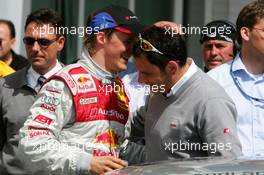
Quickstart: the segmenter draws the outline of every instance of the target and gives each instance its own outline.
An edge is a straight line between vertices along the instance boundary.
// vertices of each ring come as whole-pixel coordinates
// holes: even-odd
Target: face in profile
[[[132,50],[133,44],[135,40],[135,35],[127,34],[118,31],[114,31],[112,35],[110,37],[106,38],[106,41],[104,45],[106,60],[107,58],[106,69],[106,70],[110,72],[115,73],[123,71],[127,68],[127,64],[130,57],[132,53]]]
[[[243,31],[248,31],[243,33],[247,33],[247,35],[245,34],[242,36],[244,40],[244,41],[253,51],[254,52],[259,55],[263,55],[261,56],[263,59],[264,51],[264,18],[261,19],[257,21],[257,22],[251,29],[244,27]]]
[[[143,83],[150,86],[152,92],[154,92],[153,88],[157,92],[165,92],[169,84],[171,76],[166,71],[161,71],[159,67],[150,63],[143,55],[139,55],[141,56],[137,56],[135,60],[135,65],[138,72],[139,73],[138,82]]]
[[[209,41],[204,41],[202,45],[203,49],[203,54],[205,65],[205,66],[210,70],[222,64],[227,62],[233,58],[233,47],[234,47],[233,43],[225,41],[219,40],[207,40]]]
[[[54,30],[50,24],[38,24],[34,22],[32,22],[27,25],[24,39],[23,39],[25,46],[28,58],[31,63],[34,70],[40,73],[44,74],[53,68],[56,64],[57,60],[58,52],[61,51],[64,45],[64,38],[63,36],[57,37],[56,33],[53,33],[57,30]]]

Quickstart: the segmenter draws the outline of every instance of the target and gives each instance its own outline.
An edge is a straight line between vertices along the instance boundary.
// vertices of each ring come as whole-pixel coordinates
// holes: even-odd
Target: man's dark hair
[[[16,35],[15,30],[14,24],[9,20],[1,19],[0,20],[0,24],[3,23],[1,24],[6,24],[8,26],[10,33],[10,35],[11,39],[15,38]]]
[[[133,49],[133,54],[135,58],[141,55],[142,55],[147,58],[150,63],[159,67],[162,72],[165,68],[168,62],[172,60],[175,61],[182,67],[186,64],[187,56],[187,51],[185,42],[180,34],[176,34],[172,36],[169,33],[167,34],[165,29],[160,27],[152,26],[141,33],[141,37],[149,42],[157,49],[164,54],[164,55],[151,51],[146,51],[142,50],[140,44],[140,40],[138,40]]]
[[[59,28],[55,31],[61,31],[58,29],[62,28],[64,26],[63,21],[63,20],[60,14],[52,9],[47,8],[43,8],[38,10],[37,10],[31,13],[27,18],[25,25],[25,30],[29,23],[34,22],[38,24],[49,24],[53,25],[50,27]],[[64,35],[62,34],[64,33],[58,32],[56,32],[57,37]]]
[[[247,5],[241,10],[239,14],[236,22],[236,26],[238,34],[238,43],[241,44],[242,39],[240,33],[240,31],[242,27],[246,27],[250,29],[253,29],[254,25],[256,25],[264,16],[264,0],[257,0],[252,2]]]

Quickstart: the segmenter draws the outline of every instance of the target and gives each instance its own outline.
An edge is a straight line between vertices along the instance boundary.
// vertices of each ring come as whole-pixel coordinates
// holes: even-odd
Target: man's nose
[[[212,46],[211,51],[212,56],[213,55],[217,55],[218,53],[218,49],[214,46]]]
[[[35,41],[32,47],[32,50],[35,51],[39,51],[40,50],[40,46],[38,42],[36,41]]]

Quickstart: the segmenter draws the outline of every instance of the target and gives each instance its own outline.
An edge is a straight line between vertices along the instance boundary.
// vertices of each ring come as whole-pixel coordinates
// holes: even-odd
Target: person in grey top
[[[135,63],[136,67],[139,72],[139,82],[149,85],[152,92],[147,99],[146,105],[138,110],[133,116],[131,124],[131,131],[130,140],[137,138],[144,137],[146,145],[146,160],[149,162],[179,158],[185,158],[211,156],[239,156],[241,153],[241,146],[237,134],[235,117],[237,113],[234,103],[225,92],[223,88],[207,75],[199,69],[191,58],[187,58],[187,53],[185,43],[181,35],[177,34],[172,36],[163,28],[153,26],[141,33],[137,42],[134,48]]]
[[[25,36],[23,40],[24,42],[30,64],[30,66],[25,67],[6,77],[0,80],[0,154],[0,174],[5,175],[14,174],[19,175],[23,174],[28,175],[29,173],[25,169],[21,162],[16,155],[18,149],[19,135],[19,130],[23,125],[29,114],[29,110],[35,99],[38,90],[43,82],[40,82],[40,76],[42,80],[47,79],[61,69],[62,66],[57,59],[59,53],[63,48],[65,39],[63,35],[55,33],[54,32],[51,27],[59,27],[63,26],[63,21],[59,14],[53,10],[49,9],[40,9],[30,14],[27,18],[25,26]],[[51,110],[53,109],[46,105],[42,107]]]

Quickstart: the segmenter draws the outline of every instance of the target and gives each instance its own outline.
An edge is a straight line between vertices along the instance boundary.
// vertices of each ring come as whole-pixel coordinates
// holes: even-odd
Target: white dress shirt
[[[34,89],[38,86],[38,82],[37,82],[40,75],[40,74],[35,71],[32,67],[32,66],[28,69],[27,76],[28,86]],[[62,66],[57,59],[56,65],[48,72],[44,75],[42,75],[43,76],[47,79],[59,71],[62,67]]]

